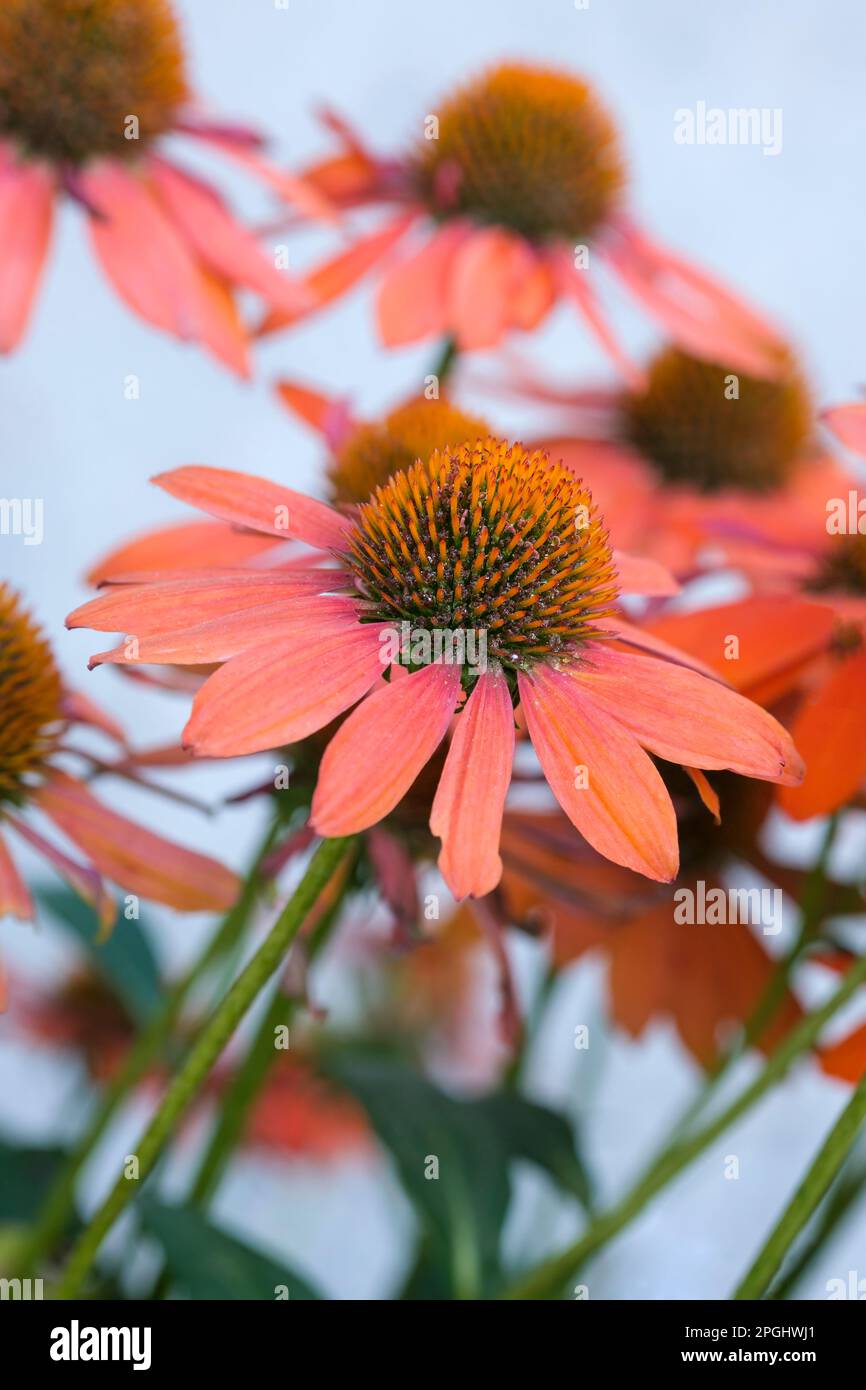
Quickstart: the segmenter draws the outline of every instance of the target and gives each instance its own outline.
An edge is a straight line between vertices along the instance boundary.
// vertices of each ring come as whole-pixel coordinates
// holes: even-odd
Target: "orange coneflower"
[[[819,442],[808,382],[790,351],[776,379],[758,378],[722,362],[705,360],[670,345],[651,358],[640,381],[626,387],[556,389],[521,372],[509,388],[540,403],[558,407],[566,429],[539,441],[588,482],[620,544],[628,550],[653,556],[683,579],[703,569],[739,566],[765,588],[808,569],[808,553],[825,529],[825,499],[849,488],[850,474]]]
[[[267,165],[256,152],[257,136],[246,130],[208,119],[193,108],[180,32],[170,0],[5,0],[0,9],[0,352],[15,348],[25,329],[48,250],[54,205],[64,193],[84,209],[94,252],[121,298],[141,317],[179,338],[199,342],[234,371],[247,373],[247,339],[230,291],[246,287],[286,310],[297,310],[308,298],[262,252],[252,235],[237,222],[216,191],[160,152],[162,138],[172,133],[194,137],[236,159],[283,196],[299,198],[312,214],[323,199]]]
[[[356,833],[380,821],[401,799],[442,741],[460,709],[432,808],[430,827],[443,842],[439,865],[456,896],[487,893],[500,879],[499,829],[510,778],[518,704],[550,787],[578,829],[603,855],[656,879],[669,880],[677,869],[676,823],[670,799],[646,747],[664,759],[789,783],[801,779],[801,762],[785,730],[763,710],[685,666],[622,649],[645,640],[615,612],[618,593],[658,579],[657,568],[615,554],[587,489],[544,453],[489,439],[440,451],[391,477],[352,517],[257,477],[199,467],[181,468],[158,479],[169,492],[224,520],[270,535],[290,535],[333,556],[330,568],[210,571],[120,586],[73,613],[69,625],[130,633],[132,638],[92,662],[222,663],[197,694],[183,740],[199,755],[228,756],[278,747],[303,738],[355,705],[325,750],[312,806],[312,824],[323,836]]]
[[[326,117],[342,143],[342,152],[306,171],[304,180],[344,208],[378,206],[396,209],[383,225],[310,275],[307,282],[320,304],[337,297],[374,267],[383,266],[377,307],[380,335],[387,345],[405,344],[439,334],[451,336],[461,350],[495,347],[510,329],[535,329],[558,299],[570,299],[622,368],[632,372],[596,302],[590,260],[605,262],[672,338],[694,353],[726,357],[763,376],[776,374],[776,333],[732,294],[695,267],[656,245],[633,224],[625,210],[626,170],[616,127],[590,84],[568,73],[507,63],[486,72],[453,93],[426,122],[424,136],[398,158],[383,159],[373,154],[339,117]],[[295,315],[276,306],[264,325],[266,332],[291,322]]]
[[[0,912],[29,920],[34,911],[30,894],[15,864],[4,837],[9,829],[44,856],[84,900],[92,904],[106,930],[114,920],[117,906],[103,884],[103,876],[139,895],[187,911],[228,908],[239,887],[235,875],[209,857],[183,849],[104,807],[81,779],[64,771],[64,760],[81,752],[65,742],[69,729],[93,724],[122,743],[122,731],[87,700],[64,689],[50,647],[11,589],[0,583],[0,830]],[[84,856],[83,862],[70,856],[34,826],[26,812],[41,811]]]

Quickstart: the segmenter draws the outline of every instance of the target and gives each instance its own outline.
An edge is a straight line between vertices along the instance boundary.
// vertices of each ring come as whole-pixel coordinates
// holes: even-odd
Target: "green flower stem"
[[[63,1234],[73,1211],[78,1177],[89,1156],[106,1131],[113,1117],[132,1090],[142,1079],[170,1038],[190,992],[212,967],[228,953],[248,924],[262,887],[260,866],[273,844],[279,829],[278,821],[274,818],[255,857],[238,899],[188,971],[169,988],[160,1007],[136,1039],[118,1072],[102,1095],[96,1111],[86,1129],[66,1158],[46,1197],[40,1212],[18,1251],[16,1266],[20,1277],[32,1275],[42,1258],[52,1250]]]
[[[459,354],[458,346],[454,338],[449,337],[445,341],[439,358],[433,368],[432,374],[436,376],[440,385],[444,384],[456,364]]]
[[[863,1076],[778,1221],[733,1295],[734,1300],[756,1300],[765,1295],[788,1250],[826,1193],[854,1143],[866,1118],[866,1071]]]
[[[818,856],[803,888],[800,927],[795,939],[777,966],[736,1044],[720,1056],[708,1073],[705,1084],[694,1101],[687,1107],[675,1129],[678,1134],[687,1131],[702,1112],[733,1064],[755,1045],[774,1020],[786,994],[793,971],[804,951],[819,930],[824,914],[829,859],[839,822],[839,813],[829,819]]]
[[[519,1300],[536,1300],[557,1297],[582,1263],[605,1245],[647,1206],[654,1196],[705,1150],[731,1125],[739,1119],[783,1077],[794,1060],[813,1045],[827,1022],[866,979],[866,959],[865,955],[850,968],[836,992],[822,1006],[807,1017],[787,1036],[768,1060],[762,1072],[733,1102],[702,1129],[687,1137],[678,1139],[655,1160],[649,1169],[620,1201],[593,1221],[581,1237],[561,1253],[547,1260],[519,1279],[503,1293],[503,1298]]]
[[[291,1026],[299,1007],[300,1000],[286,996],[278,986],[243,1060],[226,1090],[221,1102],[219,1118],[203,1157],[190,1193],[189,1201],[195,1205],[206,1206],[215,1192],[235,1148],[242,1138],[250,1111],[258,1094],[279,1054],[275,1044],[276,1029]],[[336,919],[351,880],[351,870],[354,857],[351,850],[343,864],[343,877],[335,898],[304,942],[307,962],[311,963],[323,946]]]
[[[337,867],[350,841],[343,838],[321,841],[299,885],[273,926],[270,933],[225,995],[201,1031],[136,1148],[139,1175],[135,1181],[121,1175],[73,1249],[70,1259],[55,1296],[68,1299],[77,1297],[106,1235],[133,1198],[139,1185],[150,1173],[179,1120],[188,1108],[244,1015],[282,962],[304,920]]]
[[[780,1279],[773,1284],[766,1296],[773,1300],[786,1300],[797,1286],[815,1259],[855,1204],[866,1191],[866,1166],[861,1165],[851,1172],[841,1174],[838,1182],[828,1197],[812,1235],[787,1265]]]

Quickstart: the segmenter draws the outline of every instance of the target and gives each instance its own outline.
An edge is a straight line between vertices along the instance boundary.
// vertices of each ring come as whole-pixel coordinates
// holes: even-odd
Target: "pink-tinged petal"
[[[302,282],[311,299],[311,306],[305,313],[324,307],[350,290],[371,270],[382,261],[403,236],[416,216],[412,213],[400,216],[368,236],[358,239],[347,249],[308,272]],[[266,316],[258,329],[258,335],[263,336],[296,322],[301,315],[273,309]]]
[[[724,678],[712,665],[705,662],[698,657],[656,636],[651,632],[627,621],[621,615],[617,614],[604,618],[604,629],[615,636],[619,643],[643,651],[647,651],[674,664],[688,668],[712,679],[719,680]]]
[[[0,352],[9,352],[18,344],[25,330],[47,253],[51,233],[54,187],[50,173],[41,165],[9,162],[0,173]]]
[[[295,382],[284,379],[276,383],[276,391],[281,401],[289,410],[323,437],[331,448],[339,448],[355,425],[348,402],[345,398],[331,397]]]
[[[239,140],[235,134],[224,127],[190,121],[179,122],[179,128],[214,145],[253,175],[266,184],[286,200],[295,204],[301,212],[313,219],[333,223],[338,221],[338,213],[332,202],[318,189],[302,177],[293,175],[275,166],[252,149],[248,140]]]
[[[861,455],[866,456],[866,402],[859,402],[829,409],[822,413],[821,419],[834,433],[844,446]]]
[[[203,315],[201,284],[196,266],[183,241],[142,180],[129,173],[117,163],[107,162],[81,176],[87,197],[100,214],[89,219],[90,232],[96,254],[118,292],[132,310],[151,323],[183,339],[196,339],[201,335]]]
[[[101,877],[94,868],[80,864],[61,851],[24,821],[9,817],[10,821],[18,834],[45,858],[70,885],[78,896],[92,907],[97,916],[101,936],[109,931],[115,920],[117,909],[113,898],[107,891]]]
[[[62,701],[63,717],[70,722],[87,725],[101,731],[125,749],[128,745],[126,734],[122,726],[106,711],[98,704],[87,696],[77,691],[64,690]]]
[[[345,549],[346,532],[351,523],[326,504],[262,478],[238,472],[195,465],[189,465],[156,476],[153,481],[173,496],[209,514],[236,525],[285,539],[297,539],[318,550]]]
[[[656,561],[647,558],[627,554],[621,551],[614,551],[614,559],[616,564],[621,592],[649,596],[669,596],[680,592],[680,585],[664,566]]]
[[[234,657],[212,675],[198,693],[182,739],[198,756],[222,757],[267,750],[293,743],[319,730],[363,697],[383,674],[379,624],[360,624],[353,618],[323,624],[319,633],[312,628],[308,642],[285,642]]]
[[[678,870],[677,824],[673,806],[659,773],[634,736],[615,719],[583,697],[580,682],[566,673],[539,665],[531,675],[519,673],[518,685],[529,734],[549,785],[566,814],[590,845],[609,860],[659,881],[672,881]]]
[[[723,285],[687,261],[663,249],[623,219],[618,228],[619,235],[606,246],[606,254],[625,285],[678,344],[691,353],[763,377],[777,378],[787,367],[788,355],[778,332]]]
[[[381,282],[376,307],[378,329],[381,340],[387,346],[400,346],[445,333],[448,327],[447,308],[452,270],[458,250],[472,233],[466,223],[451,222],[436,231],[418,250],[388,269]]]
[[[226,566],[242,565],[273,548],[275,544],[271,538],[239,531],[224,523],[211,521],[194,521],[156,529],[137,537],[106,555],[86,575],[87,583],[98,585],[118,575],[127,575],[138,571],[198,569],[211,564],[216,556]]]
[[[242,284],[261,295],[275,306],[292,314],[309,306],[311,295],[302,285],[280,272],[260,247],[252,233],[236,221],[212,188],[164,160],[153,155],[148,162],[150,177],[162,203],[175,225],[203,263],[232,284]]]
[[[10,915],[21,920],[31,921],[34,915],[34,908],[31,896],[17,868],[4,839],[0,835],[0,918]]]
[[[37,795],[38,804],[71,841],[81,849],[100,872],[126,890],[182,911],[225,911],[234,903],[240,887],[237,876],[210,857],[180,847],[105,807],[80,783],[64,774],[55,773]]]
[[[445,735],[460,693],[460,667],[436,663],[397,681],[380,687],[349,716],[330,742],[322,760],[310,820],[320,835],[333,836],[354,833],[381,821],[405,795]]]
[[[139,637],[155,636],[243,611],[253,613],[260,605],[307,595],[313,597],[328,584],[329,571],[257,571],[249,570],[209,579],[200,577],[169,579],[156,583],[113,587],[72,612],[67,619],[67,627],[126,633]]]
[[[328,630],[330,620],[336,616],[340,621],[340,630],[344,628],[346,616],[355,621],[356,607],[352,598],[324,598],[284,597],[279,600],[234,612],[194,625],[185,624],[183,614],[179,612],[175,621],[185,625],[120,644],[117,648],[92,656],[88,664],[91,669],[106,662],[116,664],[156,664],[207,665],[227,661],[243,652],[293,641],[307,650]]]
[[[499,843],[504,805],[511,775],[515,738],[513,707],[507,681],[499,669],[482,674],[458,718],[431,810],[430,830],[443,841],[438,865],[455,898],[483,896],[494,888],[503,874]]]
[[[641,369],[626,353],[600,309],[588,277],[588,271],[576,268],[568,251],[550,253],[558,288],[563,296],[572,300],[598,342],[628,384],[635,390],[640,389],[644,381],[644,375]]]
[[[527,332],[534,330],[541,322],[553,306],[556,296],[556,287],[553,271],[547,260],[533,252],[527,244],[525,248],[528,254],[525,269],[520,272],[511,300],[511,322],[513,326]]]
[[[803,779],[803,764],[787,731],[768,712],[731,689],[681,666],[650,657],[614,651],[599,643],[593,647],[586,664],[572,669],[584,695],[628,729],[641,744],[667,760],[698,768],[728,770],[747,776],[794,785]]]
[[[251,368],[249,339],[236,302],[229,286],[202,266],[194,266],[198,280],[201,311],[200,341],[223,365],[241,377],[250,378]]]
[[[462,245],[454,258],[448,289],[448,320],[458,346],[463,350],[481,350],[497,346],[512,323],[512,305],[516,287],[527,270],[527,249],[519,239],[499,229],[489,228],[476,231]]]
[[[782,808],[797,821],[843,809],[853,799],[866,781],[866,739],[863,734],[863,714],[866,707],[866,650],[861,649],[842,659],[797,712],[793,725],[794,736],[806,759],[807,774],[802,787],[784,789],[778,797]]]

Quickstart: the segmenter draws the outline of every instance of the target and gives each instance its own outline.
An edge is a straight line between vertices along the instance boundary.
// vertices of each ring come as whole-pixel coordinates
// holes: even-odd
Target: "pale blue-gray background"
[[[491,61],[509,57],[565,65],[595,78],[621,124],[630,160],[635,210],[660,237],[728,277],[785,325],[803,352],[822,402],[849,398],[866,374],[864,359],[863,59],[866,11],[852,0],[731,0],[720,6],[681,0],[593,0],[585,11],[566,0],[439,0],[434,5],[392,0],[290,0],[285,10],[269,0],[185,0],[183,13],[196,87],[223,114],[250,120],[272,136],[274,154],[296,165],[328,149],[312,110],[322,100],[343,109],[385,152],[411,137],[452,83]],[[77,211],[65,210],[29,337],[17,355],[1,363],[2,495],[45,498],[45,544],[28,549],[15,537],[0,538],[2,572],[23,588],[47,627],[69,678],[121,709],[142,742],[174,736],[182,724],[183,704],[140,694],[107,670],[87,676],[91,634],[63,635],[63,616],[85,593],[81,575],[94,557],[134,530],[183,513],[146,482],[149,474],[190,461],[246,469],[315,489],[320,451],[274,401],[270,383],[280,372],[353,395],[368,411],[419,387],[431,349],[384,355],[374,344],[367,291],[260,352],[255,385],[240,384],[194,349],[177,346],[127,313],[92,263]],[[713,1297],[726,1293],[838,1107],[844,1090],[805,1069],[756,1117],[723,1144],[602,1259],[590,1283],[598,1297]],[[336,1296],[380,1296],[402,1257],[390,1192],[376,1171],[351,1165],[339,1177],[246,1163],[220,1202],[227,1220],[296,1256]],[[694,1074],[668,1029],[659,1025],[639,1047],[616,1040],[607,1049],[604,1081],[585,1118],[600,1179],[611,1190],[635,1164]],[[9,1041],[0,1030],[0,1115],[38,1137],[73,1124],[68,1070]],[[770,159],[758,148],[682,147],[673,141],[673,112],[700,102],[727,107],[782,108],[783,153]],[[230,812],[209,823],[120,789],[114,800],[239,864],[256,826],[253,813]],[[573,1024],[598,1013],[598,977],[590,967],[552,1028],[540,1081],[550,1089],[570,1065]],[[536,346],[552,373],[565,378],[602,365],[570,314],[560,310]],[[2,949],[15,968],[41,978],[66,958],[53,936],[4,923]],[[823,1297],[825,1279],[866,1267],[861,1213],[860,1231],[831,1252],[811,1283],[810,1296]],[[164,918],[159,947],[173,961],[188,956],[205,924]],[[247,180],[211,161],[215,176],[256,217],[269,207]],[[611,302],[619,325],[635,346],[652,341],[647,326],[619,299]],[[196,785],[209,796],[248,775],[238,768],[196,773]],[[113,1153],[133,1140],[140,1117],[130,1116],[110,1140]],[[741,1159],[740,1181],[723,1181],[722,1166],[728,1152]],[[141,400],[124,400],[124,377],[140,377]],[[303,241],[305,257],[325,243]]]

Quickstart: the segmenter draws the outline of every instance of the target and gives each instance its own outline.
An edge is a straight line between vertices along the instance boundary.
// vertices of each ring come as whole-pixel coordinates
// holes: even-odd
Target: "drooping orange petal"
[[[854,796],[866,779],[866,740],[863,729],[864,710],[866,706],[866,649],[862,649],[840,660],[828,678],[806,702],[794,719],[792,733],[805,760],[807,772],[801,787],[783,789],[779,796],[780,804],[796,821],[830,813],[845,806]]]
[[[306,308],[312,298],[309,291],[279,270],[265,254],[250,231],[237,222],[211,187],[157,156],[151,156],[148,165],[151,181],[171,219],[200,259],[215,272],[231,283],[244,285],[260,294],[276,306],[290,313]]]
[[[511,301],[511,321],[514,326],[528,333],[536,328],[553,306],[556,295],[555,277],[548,260],[532,251],[528,257],[524,268],[519,272]]]
[[[86,602],[68,616],[66,625],[72,629],[84,627],[100,631],[127,633],[139,637],[156,636],[245,610],[252,613],[261,605],[305,595],[313,596],[328,585],[328,571],[250,571],[239,571],[215,578],[183,577],[146,584],[119,585]]]
[[[510,780],[515,740],[513,708],[507,682],[500,669],[482,674],[459,717],[432,806],[430,821],[431,832],[443,841],[438,865],[455,898],[479,897],[493,890],[503,874],[499,843],[504,805]]]
[[[101,934],[109,930],[116,917],[116,905],[95,868],[77,863],[24,821],[10,817],[10,821],[19,835],[23,838],[49,862],[71,886],[76,894],[93,908],[96,913]]]
[[[188,465],[156,476],[153,481],[167,492],[188,504],[230,523],[284,539],[297,539],[315,548],[325,550],[344,548],[346,530],[350,523],[332,508],[300,493],[254,475],[196,465]]]
[[[311,822],[319,834],[333,836],[354,833],[375,824],[398,804],[444,737],[460,692],[460,666],[437,663],[381,687],[363,701],[335,734],[323,757],[311,812]]]
[[[0,352],[9,352],[18,344],[25,330],[47,253],[51,232],[54,189],[53,179],[47,168],[36,164],[17,164],[10,160],[0,172]]]
[[[420,248],[388,269],[381,282],[376,305],[378,332],[385,346],[400,346],[446,332],[448,326],[446,309],[453,264],[459,248],[471,233],[467,224],[452,221],[438,229]]]
[[[691,779],[697,790],[702,803],[714,818],[716,825],[721,825],[720,801],[718,794],[713,788],[704,774],[700,769],[684,765],[684,770]]]
[[[128,173],[118,162],[106,161],[81,175],[84,191],[99,215],[90,216],[89,227],[94,249],[108,277],[127,304],[145,320],[183,339],[198,339],[202,334],[204,315],[200,276],[193,257],[142,179]]]
[[[146,532],[112,551],[95,564],[86,576],[88,584],[98,585],[115,576],[150,570],[196,569],[213,563],[216,557],[225,566],[242,565],[274,547],[273,539],[240,531],[225,523],[212,521],[194,521],[174,524]]]
[[[855,1085],[859,1083],[866,1069],[866,1024],[863,1024],[838,1042],[820,1049],[819,1056],[821,1068],[826,1074]]]
[[[782,672],[796,672],[802,662],[825,649],[834,628],[834,615],[829,607],[791,595],[751,595],[746,599],[715,607],[663,616],[648,623],[647,628],[650,634],[699,658],[742,692],[756,687]]]
[[[402,215],[368,236],[358,239],[347,249],[316,267],[305,276],[302,282],[311,302],[305,313],[325,306],[351,289],[372,269],[377,265],[400,240],[414,219],[414,214]],[[290,313],[275,307],[265,317],[257,332],[261,336],[274,332],[295,322],[302,316],[298,311]]]
[[[354,618],[322,625],[318,634],[311,630],[309,641],[272,643],[232,658],[209,678],[196,697],[182,741],[199,756],[222,757],[271,749],[295,742],[320,729],[364,696],[383,673],[380,624],[360,624]]]
[[[577,269],[573,262],[571,251],[553,251],[552,258],[558,288],[563,296],[572,300],[600,345],[610,358],[624,379],[634,391],[643,385],[644,375],[641,369],[629,356],[622,346],[599,306],[586,269]]]
[[[586,665],[570,669],[586,696],[626,727],[646,748],[669,761],[704,769],[726,769],[763,780],[795,784],[802,780],[803,766],[792,739],[779,722],[759,706],[722,685],[681,666],[646,656],[616,651],[595,645]]]
[[[213,274],[205,266],[195,265],[195,272],[198,278],[201,315],[200,340],[221,363],[241,377],[249,378],[251,374],[249,339],[236,301],[228,283]]]
[[[680,586],[676,580],[664,566],[657,561],[644,557],[627,554],[615,549],[614,555],[621,592],[647,596],[670,596],[679,592]]]
[[[34,913],[32,898],[17,868],[4,839],[0,835],[0,918],[9,915],[22,920],[32,920]]]
[[[786,368],[788,357],[778,332],[728,289],[692,264],[657,245],[623,219],[618,226],[619,236],[606,244],[606,255],[626,286],[677,343],[691,353],[761,377],[778,377]]]
[[[866,456],[866,402],[857,402],[825,410],[821,417],[824,422],[846,447],[859,454]]]
[[[454,258],[448,290],[448,320],[458,346],[462,350],[481,350],[497,346],[512,323],[512,304],[515,288],[526,271],[528,251],[518,239],[498,228],[485,228],[476,231],[461,245]]]
[[[98,729],[116,742],[124,749],[128,747],[126,734],[122,726],[96,702],[79,691],[64,690],[62,700],[63,717],[74,723],[81,723]]]
[[[238,877],[212,858],[180,847],[103,806],[81,783],[61,773],[54,773],[37,794],[38,804],[54,822],[88,857],[100,872],[126,890],[182,911],[225,911],[233,904],[240,887]]]
[[[296,382],[283,379],[276,383],[276,391],[283,404],[294,414],[319,433],[332,448],[339,447],[354,425],[348,402],[345,398],[332,397]]]
[[[549,785],[566,814],[587,841],[603,856],[656,880],[671,881],[678,869],[677,825],[673,805],[659,773],[632,733],[606,712],[583,697],[580,682],[565,673],[541,665],[530,675],[518,674],[518,686],[530,736]]]

